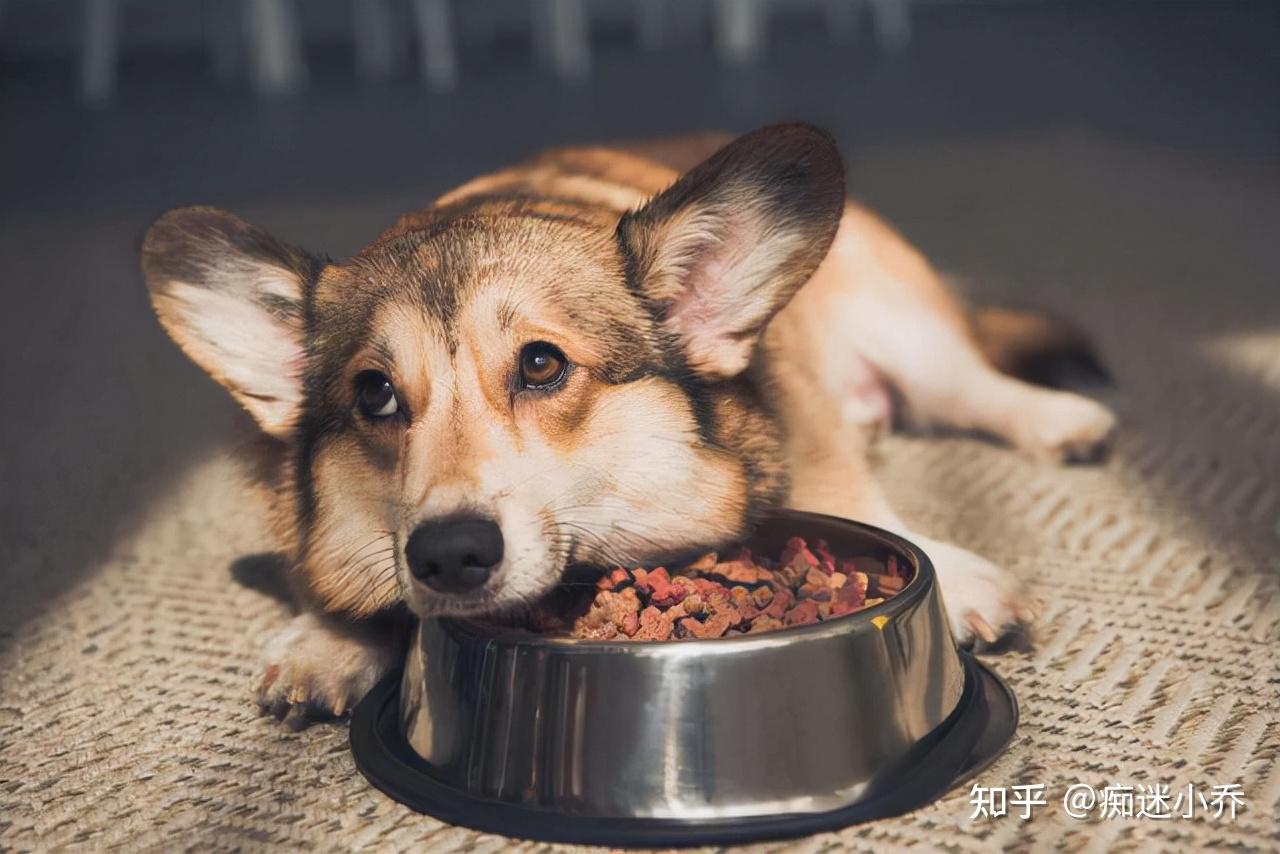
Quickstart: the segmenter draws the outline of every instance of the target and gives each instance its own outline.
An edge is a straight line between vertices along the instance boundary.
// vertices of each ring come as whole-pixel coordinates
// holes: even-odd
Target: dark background
[[[201,47],[209,6],[129,0],[121,3],[119,72],[115,95],[93,108],[82,103],[75,64],[82,24],[77,3],[8,1],[0,18],[0,554],[4,624],[11,625],[102,560],[159,488],[194,460],[221,447],[238,415],[228,399],[167,341],[150,315],[137,267],[137,249],[148,222],[169,207],[198,203],[228,207],[300,245],[341,258],[370,240],[398,215],[470,176],[553,144],[712,129],[745,130],[770,121],[802,119],[827,126],[842,142],[854,195],[880,210],[944,268],[969,279],[980,297],[1025,296],[1086,319],[1106,350],[1135,326],[1162,326],[1170,394],[1181,378],[1245,385],[1242,394],[1275,394],[1206,365],[1195,344],[1226,333],[1274,330],[1279,322],[1280,4],[1262,2],[916,3],[910,44],[890,52],[863,27],[849,39],[834,40],[816,4],[775,3],[760,57],[739,65],[718,61],[701,19],[659,51],[638,46],[624,3],[601,3],[592,24],[593,67],[581,82],[565,82],[533,54],[522,4],[498,4],[458,16],[459,80],[452,92],[429,92],[416,75],[408,37],[397,26],[397,62],[387,80],[368,81],[355,73],[346,12],[339,2],[300,4],[308,80],[293,96],[258,98],[242,72],[218,79]],[[1167,309],[1181,295],[1217,292],[1194,311]]]

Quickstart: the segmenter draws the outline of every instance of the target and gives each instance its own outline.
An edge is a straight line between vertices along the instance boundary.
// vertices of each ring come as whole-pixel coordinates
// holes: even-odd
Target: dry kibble
[[[751,561],[738,559],[717,564],[711,567],[697,571],[703,574],[714,576],[732,584],[754,585],[772,582],[774,576],[771,571]]]
[[[747,631],[748,634],[755,634],[773,631],[780,629],[785,628],[785,624],[781,621],[768,616],[763,616],[753,621],[751,626]]]
[[[716,552],[708,552],[697,560],[689,564],[684,570],[689,573],[697,573],[712,569],[718,564],[718,556]]]
[[[709,552],[681,568],[616,568],[602,575],[593,586],[569,588],[533,607],[519,625],[537,632],[600,640],[640,640],[707,639],[766,632],[823,621],[869,608],[899,593],[909,580],[898,561],[890,555],[882,572],[859,572],[852,560],[836,557],[822,540],[810,545],[801,537],[791,537],[775,563],[741,548],[721,553]],[[863,567],[873,568],[873,560],[858,558]]]
[[[774,596],[768,606],[764,609],[764,613],[769,617],[780,620],[784,617],[785,613],[795,600],[795,596],[789,588],[782,587],[775,590]]]
[[[788,625],[801,625],[816,622],[819,616],[818,603],[810,599],[804,599],[799,602],[784,615],[784,623]]]
[[[868,595],[874,597],[889,597],[900,592],[904,584],[902,579],[894,576],[877,574],[872,574],[868,576]]]

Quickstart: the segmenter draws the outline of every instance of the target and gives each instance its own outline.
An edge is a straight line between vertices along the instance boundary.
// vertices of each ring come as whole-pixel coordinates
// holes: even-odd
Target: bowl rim
[[[936,585],[936,572],[927,554],[910,540],[886,529],[847,518],[810,511],[780,508],[764,515],[757,525],[772,519],[783,519],[802,524],[835,524],[872,537],[907,557],[913,568],[913,575],[901,592],[874,606],[828,620],[751,635],[703,639],[675,638],[663,640],[585,639],[543,635],[518,627],[498,626],[468,617],[444,616],[433,618],[449,633],[503,647],[532,647],[554,651],[558,654],[644,654],[681,655],[683,649],[697,655],[738,653],[805,640],[814,640],[879,627],[875,621],[878,617],[886,617],[920,603]]]

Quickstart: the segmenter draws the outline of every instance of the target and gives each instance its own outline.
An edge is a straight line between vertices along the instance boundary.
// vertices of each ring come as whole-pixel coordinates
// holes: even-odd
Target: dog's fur
[[[323,262],[222,211],[193,207],[168,213],[151,228],[143,247],[143,270],[161,323],[188,355],[230,391],[261,425],[269,451],[259,471],[274,499],[274,520],[312,606],[269,645],[260,699],[291,718],[346,709],[396,659],[397,647],[380,624],[405,604],[415,614],[468,613],[517,606],[549,591],[569,564],[641,565],[736,539],[763,512],[783,504],[860,519],[906,534],[922,544],[936,564],[957,635],[988,640],[1029,613],[1016,579],[977,555],[906,530],[867,471],[867,439],[899,400],[914,421],[985,431],[1037,456],[1063,460],[1095,457],[1113,431],[1109,410],[1076,394],[1033,386],[996,369],[991,361],[1037,350],[1015,314],[987,315],[987,339],[919,253],[869,211],[845,201],[842,161],[830,137],[809,125],[770,126],[734,140],[712,135],[626,147],[562,149],[467,184],[401,221],[346,263]],[[417,583],[405,566],[404,544],[417,523],[463,511],[481,512],[500,521],[507,554],[487,585],[472,594],[445,596]],[[516,380],[521,346],[539,340],[557,345],[571,367],[553,390],[521,388]],[[396,387],[397,415],[372,421],[355,406],[355,376],[366,369],[383,372]]]

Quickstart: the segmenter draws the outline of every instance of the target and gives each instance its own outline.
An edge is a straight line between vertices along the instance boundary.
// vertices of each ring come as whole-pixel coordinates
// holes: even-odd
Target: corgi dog
[[[993,642],[1004,630],[1035,615],[1018,579],[979,555],[910,530],[890,507],[868,468],[870,437],[899,410],[916,423],[985,432],[1039,458],[1090,461],[1104,451],[1116,425],[1112,411],[1092,399],[1018,379],[1016,368],[1077,345],[1049,320],[1007,311],[975,314],[960,303],[922,256],[876,215],[846,200],[843,160],[830,135],[810,125],[767,126],[737,138],[709,135],[622,146],[562,148],[470,182],[401,219],[364,250],[341,264],[313,256],[224,211],[200,207],[172,210],[151,226],[142,246],[142,269],[159,322],[185,353],[229,391],[260,426],[263,451],[254,470],[306,607],[266,646],[258,701],[290,724],[344,712],[400,659],[407,618],[517,609],[554,589],[568,566],[645,566],[740,539],[762,513],[783,506],[862,520],[909,537],[933,559],[955,634],[963,642]]]

